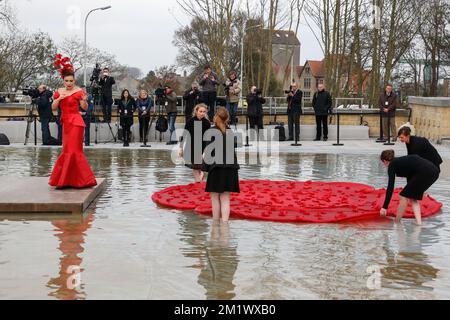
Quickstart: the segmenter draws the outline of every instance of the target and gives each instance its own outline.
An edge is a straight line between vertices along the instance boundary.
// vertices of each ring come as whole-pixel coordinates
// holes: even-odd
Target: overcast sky
[[[172,45],[174,31],[181,26],[189,23],[189,18],[184,15],[175,0],[71,0],[67,1],[43,0],[7,0],[17,9],[20,26],[31,31],[41,30],[48,33],[56,42],[60,42],[67,35],[77,35],[83,37],[84,18],[88,11],[94,8],[111,5],[112,9],[94,12],[89,18],[88,25],[88,43],[100,49],[114,54],[120,63],[140,68],[144,74],[158,66],[176,64],[177,48]],[[302,44],[301,53],[301,64],[307,59],[322,59],[322,53],[308,27],[301,25],[299,32],[299,37]]]

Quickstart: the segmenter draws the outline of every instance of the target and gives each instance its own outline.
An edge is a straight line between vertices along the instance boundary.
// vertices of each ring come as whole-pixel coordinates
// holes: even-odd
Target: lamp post
[[[107,6],[105,7],[101,7],[93,9],[87,14],[85,19],[84,34],[84,52],[83,56],[84,74],[84,84],[86,87],[87,83],[87,21],[90,14],[95,11],[100,10],[106,10],[111,8],[111,6]]]
[[[243,23],[243,32],[241,42],[241,55],[240,64],[241,68],[240,73],[240,77],[242,88],[240,92],[240,100],[242,107],[243,105],[243,88],[244,81],[243,77],[244,61],[244,41],[245,35],[247,31],[252,29],[262,27],[263,25],[264,24],[255,25],[257,26],[252,26],[246,29],[245,28],[245,23]]]

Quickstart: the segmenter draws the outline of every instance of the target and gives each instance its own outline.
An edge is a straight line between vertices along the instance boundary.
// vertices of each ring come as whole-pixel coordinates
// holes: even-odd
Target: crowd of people
[[[236,137],[231,127],[236,108],[236,97],[242,89],[234,71],[229,73],[229,78],[225,84],[227,88],[227,108],[221,107],[215,108],[217,77],[208,65],[198,84],[194,83],[184,94],[187,109],[185,129],[180,141],[178,155],[183,158],[186,166],[191,169],[196,183],[202,182],[207,172],[205,191],[210,193],[214,220],[228,221],[230,214],[230,194],[240,192],[238,172],[240,168],[236,154]],[[52,99],[47,93],[42,95],[44,100],[50,102],[53,110],[61,109],[60,122],[62,124],[63,148],[51,175],[49,184],[58,188],[72,187],[81,188],[96,185],[96,180],[83,152],[83,142],[87,125],[85,117],[91,112],[92,98],[85,89],[76,87],[73,69],[68,68],[61,71],[64,87],[57,90]],[[405,213],[408,202],[411,202],[417,225],[421,223],[420,201],[434,182],[438,179],[442,160],[437,151],[427,139],[411,135],[409,126],[402,126],[397,134],[398,138],[406,144],[408,155],[403,157],[396,157],[393,150],[384,150],[379,158],[388,168],[389,181],[384,202],[379,215],[386,215],[394,190],[395,177],[407,177],[407,184],[401,192],[396,220],[399,221]],[[140,140],[145,141],[148,131],[150,115],[155,103],[144,89],[135,100],[125,88],[118,103],[118,109],[125,147],[129,145],[134,112],[138,113],[140,128]],[[317,129],[316,140],[327,139],[327,119],[332,107],[331,96],[321,83],[313,98],[313,107],[316,113]],[[287,93],[289,140],[298,139],[299,129],[299,119],[302,112],[302,93],[294,82]],[[265,102],[261,92],[253,85],[247,98],[251,125],[262,129],[262,106]],[[169,119],[170,143],[178,143],[174,134],[174,126],[177,114],[177,96],[170,87],[166,87],[164,92],[166,111]],[[391,112],[395,111],[395,96],[389,84],[380,98],[380,110],[389,117]],[[198,85],[207,87],[206,95],[200,90]],[[38,90],[45,93],[45,86]],[[45,127],[46,138],[49,133]],[[41,110],[42,116],[48,116]],[[388,126],[387,130],[396,129]]]

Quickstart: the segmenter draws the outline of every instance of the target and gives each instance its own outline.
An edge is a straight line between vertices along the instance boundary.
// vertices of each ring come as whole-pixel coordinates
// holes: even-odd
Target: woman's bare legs
[[[230,194],[229,192],[225,192],[220,194],[220,204],[221,210],[222,222],[228,222],[230,214]]]
[[[212,208],[213,220],[216,221],[220,220],[221,214],[221,213],[220,194],[212,192],[210,194],[212,204]]]
[[[419,201],[415,200],[412,200],[412,207],[414,215],[416,219],[416,223],[417,225],[421,225],[422,224],[421,215],[421,209]]]
[[[395,217],[395,222],[399,223],[401,220],[406,210],[408,202],[408,198],[406,198],[402,196],[400,196],[400,201],[397,210],[396,219]]]

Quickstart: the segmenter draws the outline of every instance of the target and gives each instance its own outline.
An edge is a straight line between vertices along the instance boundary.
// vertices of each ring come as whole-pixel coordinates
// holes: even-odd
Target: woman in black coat
[[[255,129],[259,131],[259,129],[263,129],[263,105],[266,101],[262,96],[257,90],[256,86],[252,86],[250,93],[247,97],[247,102],[248,106],[247,111],[249,119],[251,129]]]
[[[382,152],[380,159],[388,169],[389,181],[386,192],[385,201],[380,213],[383,217],[387,214],[387,210],[393,194],[396,176],[407,178],[407,184],[400,193],[400,202],[397,211],[396,223],[400,221],[406,210],[408,201],[412,201],[412,208],[418,225],[421,225],[421,212],[420,205],[418,201],[422,199],[425,192],[439,177],[439,170],[433,163],[416,155],[410,155],[396,158],[393,150],[386,150]]]
[[[186,166],[192,169],[195,182],[200,182],[203,180],[204,174],[202,170],[202,163],[203,161],[202,156],[206,143],[203,138],[205,133],[211,126],[209,119],[207,118],[208,108],[205,104],[197,104],[194,109],[194,116],[186,123],[184,132],[181,140],[179,152],[179,156],[184,158]]]
[[[118,111],[120,118],[120,124],[123,130],[123,137],[124,147],[128,147],[129,145],[131,134],[131,127],[133,124],[133,116],[136,106],[134,99],[126,88],[122,93],[121,98],[118,105]]]

